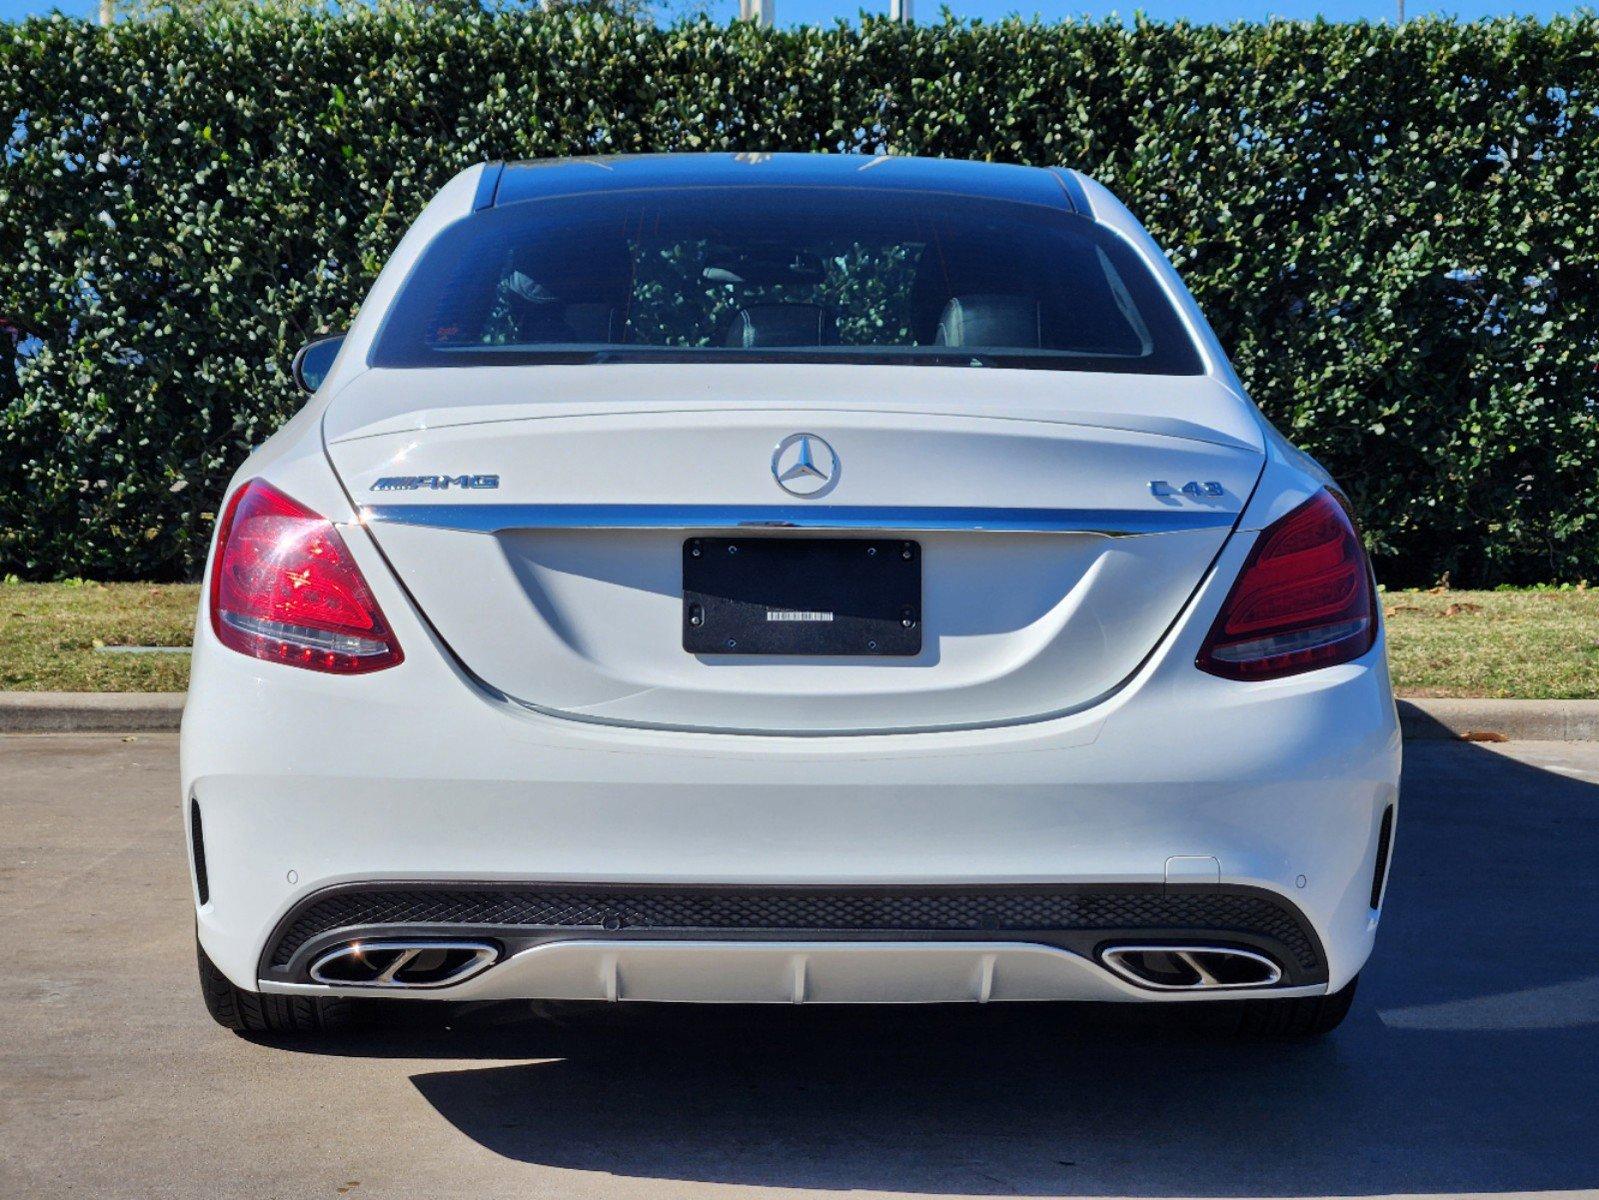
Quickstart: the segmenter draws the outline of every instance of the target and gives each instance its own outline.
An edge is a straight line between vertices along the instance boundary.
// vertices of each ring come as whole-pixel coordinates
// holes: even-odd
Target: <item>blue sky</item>
[[[1140,10],[1155,20],[1188,19],[1198,21],[1264,20],[1270,17],[1309,18],[1319,15],[1335,20],[1390,20],[1395,14],[1395,0],[1151,0],[1138,3],[1087,3],[1083,0],[916,0],[918,16],[932,20],[944,1],[961,17],[992,19],[1016,12],[1056,20],[1073,16],[1103,17],[1113,14],[1126,16]],[[1506,3],[1492,0],[1456,0],[1452,3],[1428,3],[1423,0],[1406,0],[1407,15],[1442,13],[1468,19],[1507,14],[1548,16],[1580,8],[1575,4],[1536,0]],[[779,23],[834,21],[840,15],[856,13],[861,6],[859,0],[776,0]],[[0,19],[14,20],[58,10],[85,17],[97,10],[96,0],[0,0]],[[738,0],[712,0],[712,12],[735,13]]]

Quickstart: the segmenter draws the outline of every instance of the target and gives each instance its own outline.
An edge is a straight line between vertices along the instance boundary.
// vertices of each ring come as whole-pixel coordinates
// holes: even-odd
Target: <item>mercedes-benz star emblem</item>
[[[817,498],[832,490],[837,484],[840,472],[840,460],[828,441],[809,433],[794,433],[785,438],[777,445],[772,458],[772,472],[779,486],[793,495],[809,498]]]

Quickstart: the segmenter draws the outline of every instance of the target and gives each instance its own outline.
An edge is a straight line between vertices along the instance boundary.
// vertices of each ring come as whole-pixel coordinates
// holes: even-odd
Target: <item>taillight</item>
[[[256,658],[336,674],[364,673],[391,667],[404,660],[399,645],[335,526],[263,481],[252,480],[237,491],[223,516],[210,586],[211,623],[217,638],[229,647]]]
[[[1258,680],[1275,678],[1350,661],[1369,651],[1376,637],[1374,599],[1367,559],[1358,534],[1345,508],[1330,492],[1323,490],[1261,532],[1196,658],[1199,669],[1234,680]]]

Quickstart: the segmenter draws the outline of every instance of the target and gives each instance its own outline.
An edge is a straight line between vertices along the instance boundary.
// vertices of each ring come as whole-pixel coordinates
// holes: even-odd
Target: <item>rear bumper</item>
[[[302,988],[301,976],[270,971],[271,948],[285,919],[325,889],[392,882],[781,887],[1120,887],[1151,894],[1259,889],[1301,913],[1321,951],[1313,990],[1342,987],[1368,957],[1378,917],[1370,902],[1381,815],[1397,798],[1399,738],[1381,665],[1353,664],[1284,683],[1267,696],[1205,677],[1202,685],[1250,702],[1188,709],[1167,689],[1132,686],[1139,702],[1050,724],[956,734],[860,739],[783,739],[689,736],[578,725],[501,707],[452,678],[440,704],[352,704],[340,692],[352,683],[214,654],[198,665],[184,730],[184,792],[201,806],[209,900],[197,907],[200,938],[212,960],[240,987]],[[557,998],[607,993],[606,972],[621,972],[620,996],[742,1000],[801,967],[817,988],[806,998],[949,999],[989,972],[989,998],[1185,999],[1134,988],[1093,964],[1091,944],[974,929],[871,940],[840,930],[809,938],[800,930],[759,950],[751,936],[707,939],[645,931],[623,948],[577,928],[558,938],[506,943],[507,959],[477,979],[425,994],[437,1000],[508,994]],[[692,987],[682,981],[686,953],[703,964]]]

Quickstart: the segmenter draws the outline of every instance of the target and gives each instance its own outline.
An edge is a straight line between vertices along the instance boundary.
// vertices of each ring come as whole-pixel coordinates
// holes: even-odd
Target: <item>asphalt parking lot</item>
[[[243,1040],[210,1024],[196,994],[172,736],[0,737],[0,1196],[712,1197],[754,1195],[1273,1196],[1579,1192],[1599,1186],[1599,743],[1408,744],[1402,823],[1385,927],[1351,1019],[1335,1036],[1314,1045],[1246,1044],[1128,1013],[1037,1006],[906,1010],[620,1008],[531,1020],[525,1005],[401,1009],[386,1030],[349,1041],[274,1046]]]

